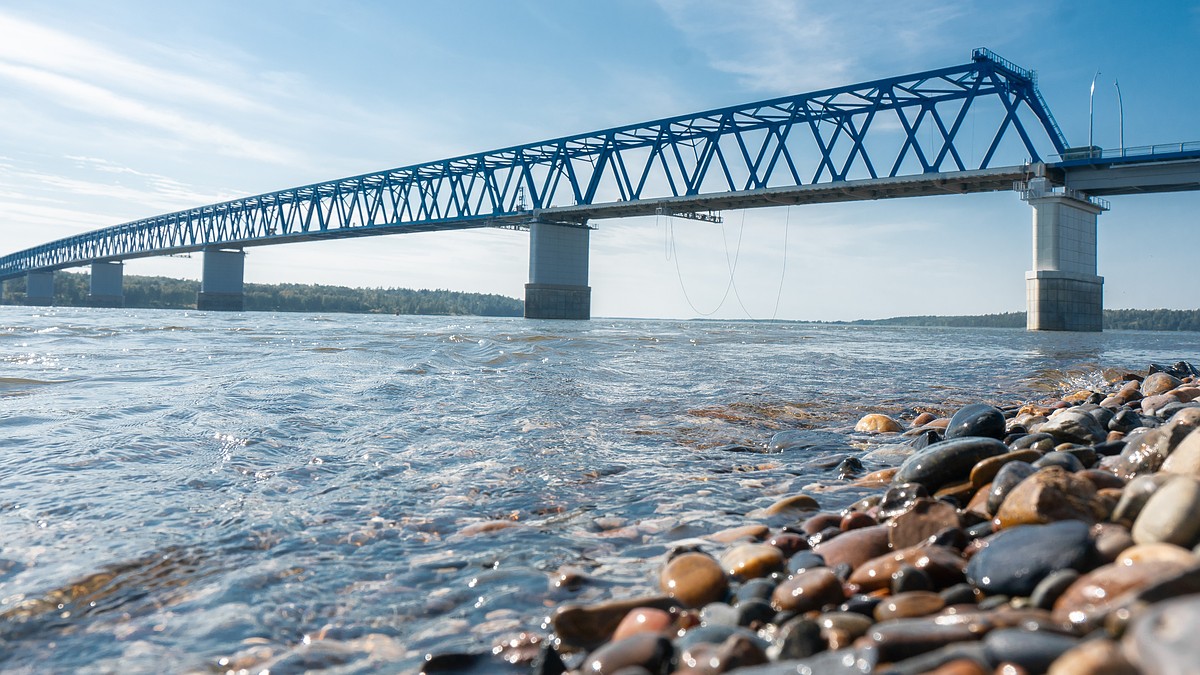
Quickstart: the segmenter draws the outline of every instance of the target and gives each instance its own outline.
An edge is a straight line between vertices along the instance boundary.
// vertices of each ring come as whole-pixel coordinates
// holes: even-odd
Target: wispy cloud
[[[704,54],[713,68],[736,75],[745,86],[769,92],[799,92],[852,83],[880,76],[874,69],[878,64],[915,62],[962,40],[961,32],[947,29],[966,18],[971,9],[957,4],[902,3],[874,0],[836,5],[810,0],[754,0],[732,3],[721,0],[658,0],[660,6],[688,39],[693,48]]]

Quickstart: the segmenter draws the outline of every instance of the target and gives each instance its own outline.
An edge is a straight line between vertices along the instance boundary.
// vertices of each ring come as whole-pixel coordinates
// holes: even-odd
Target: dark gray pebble
[[[984,637],[983,644],[994,665],[1004,662],[1014,663],[1033,673],[1044,673],[1059,656],[1079,643],[1079,638],[1047,631],[1033,631],[1011,628],[992,630]]]
[[[988,513],[993,514],[997,513],[1002,502],[1016,485],[1037,471],[1032,464],[1021,461],[1011,461],[1001,467],[993,479],[986,506]]]
[[[1029,596],[1043,579],[1053,571],[1068,568],[1076,569],[1087,559],[1091,549],[1091,538],[1088,525],[1080,521],[1066,520],[1044,525],[1022,525],[1003,530],[987,539],[988,545],[973,556],[966,569],[967,580],[989,595]]]
[[[1052,609],[1055,602],[1069,586],[1082,575],[1074,569],[1068,568],[1054,571],[1045,577],[1037,585],[1030,596],[1030,603],[1036,608],[1048,610]]]
[[[1081,471],[1085,468],[1082,462],[1078,458],[1071,454],[1064,452],[1056,451],[1052,451],[1047,453],[1033,463],[1032,466],[1040,469],[1047,466],[1059,466],[1070,472],[1076,472]]]
[[[946,428],[944,436],[947,440],[956,438],[969,437],[986,437],[998,440],[1002,439],[1006,434],[1004,415],[1000,410],[992,406],[984,404],[970,404],[957,411],[951,418]]]
[[[914,454],[904,461],[893,479],[893,483],[921,483],[931,492],[935,492],[946,485],[966,480],[972,468],[981,460],[1008,452],[1009,448],[998,439],[973,436],[956,438],[932,445]]]

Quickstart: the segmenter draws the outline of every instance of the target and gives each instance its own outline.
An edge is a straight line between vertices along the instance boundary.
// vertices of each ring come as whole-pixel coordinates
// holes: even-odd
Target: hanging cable
[[[680,287],[686,301],[692,311],[699,315],[707,317],[711,316],[721,309],[725,303],[727,299],[733,284],[733,276],[731,275],[721,299],[717,306],[711,311],[705,312],[698,309],[688,294],[682,275],[680,266],[678,253],[676,249],[673,228],[673,217],[668,214],[668,220],[670,232],[669,237],[670,257],[674,258],[676,272]]]
[[[783,250],[783,260],[779,285],[774,310],[772,314],[772,320],[776,319],[784,285],[787,268],[787,261],[788,243],[790,227],[790,214],[792,206],[788,205],[785,218],[785,232]]]

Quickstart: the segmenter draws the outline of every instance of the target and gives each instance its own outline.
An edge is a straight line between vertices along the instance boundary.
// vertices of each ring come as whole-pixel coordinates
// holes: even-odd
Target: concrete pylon
[[[583,320],[590,319],[590,288],[588,284],[588,269],[590,228],[585,224],[572,224],[535,222],[530,225],[530,245],[529,282],[525,287],[525,300],[524,317],[534,319],[568,319]]]
[[[208,248],[203,250],[203,269],[201,289],[197,297],[197,309],[207,311],[244,311],[244,251],[237,249]]]
[[[111,262],[96,262],[91,265],[91,270],[89,294],[89,304],[94,307],[104,307],[117,308],[124,307],[123,284],[123,263],[119,261]]]
[[[1027,329],[1034,330],[1093,332],[1101,331],[1103,323],[1103,278],[1097,275],[1097,216],[1107,208],[1074,191],[1055,192],[1036,178],[1024,196],[1033,209],[1033,270],[1026,273],[1027,307]]]
[[[26,304],[37,306],[52,306],[54,301],[54,271],[49,271],[27,272],[26,283]]]

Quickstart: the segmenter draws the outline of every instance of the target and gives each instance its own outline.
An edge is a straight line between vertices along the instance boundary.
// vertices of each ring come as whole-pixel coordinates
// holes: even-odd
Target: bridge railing
[[[1134,146],[1107,149],[1094,146],[1090,147],[1070,148],[1060,154],[1054,155],[1064,161],[1113,159],[1161,156],[1200,152],[1200,141]]]

